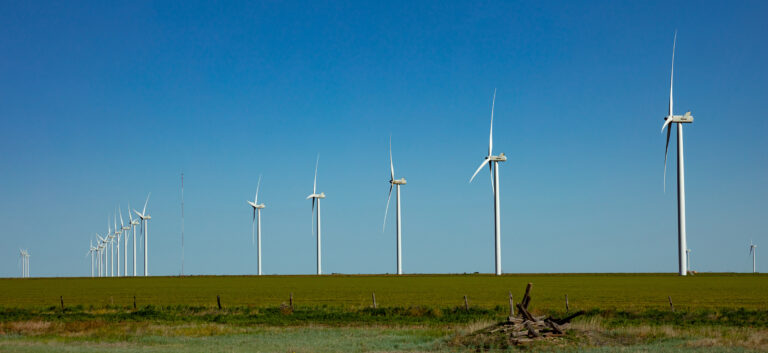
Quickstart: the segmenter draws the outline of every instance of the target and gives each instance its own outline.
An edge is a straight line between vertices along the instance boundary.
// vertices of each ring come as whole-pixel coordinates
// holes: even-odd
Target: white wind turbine
[[[753,273],[756,273],[756,247],[758,246],[752,243],[754,242],[750,241],[749,249],[750,253],[751,256],[752,254],[753,260]]]
[[[115,230],[114,235],[114,239],[116,243],[116,251],[117,255],[116,262],[116,271],[117,269],[116,276],[119,277],[120,275],[120,262],[121,264],[120,249],[121,235],[123,231],[122,228],[122,221],[121,223],[121,227],[119,228],[118,229],[117,222],[117,215],[115,214],[114,218]]]
[[[130,224],[126,226],[123,219],[122,215],[122,211],[120,207],[119,211],[120,217],[121,232],[124,233],[124,251],[123,264],[124,262],[123,271],[123,276],[128,276],[128,240],[130,235],[129,231],[131,228]],[[130,216],[130,207],[128,210]]]
[[[106,257],[107,239],[101,237],[98,233],[96,234],[98,241],[97,249],[98,253],[98,272],[100,278],[106,276]]]
[[[253,202],[247,200],[247,203],[251,206],[253,210],[252,229],[252,242],[254,242],[254,228],[258,227],[256,232],[257,246],[257,258],[258,262],[257,269],[258,275],[262,275],[262,269],[261,265],[262,261],[261,252],[261,210],[265,208],[265,204],[258,204],[258,195],[261,181],[262,177],[260,176],[257,184],[257,188],[254,200]]]
[[[683,134],[683,123],[692,123],[694,119],[690,111],[682,115],[673,115],[673,88],[674,66],[674,58],[677,32],[675,32],[673,43],[672,60],[670,84],[669,108],[668,115],[664,117],[665,121],[661,130],[667,129],[664,169],[664,188],[665,190],[666,169],[668,150],[671,131],[670,124],[676,123],[677,127],[677,146],[678,186],[678,244],[679,266],[679,275],[683,276],[687,275],[686,248],[687,250],[686,235],[685,190],[684,179]]]
[[[686,249],[686,267],[689,271],[690,269],[690,257],[691,249]]]
[[[111,227],[111,223],[109,221],[109,216],[108,218],[108,231],[105,237],[108,243],[109,250],[107,253],[107,260],[108,264],[107,266],[108,272],[107,276],[114,276],[114,239],[113,232]]]
[[[500,228],[500,211],[499,178],[498,163],[506,161],[507,159],[504,153],[494,156],[492,152],[493,142],[493,115],[495,104],[496,89],[494,93],[492,104],[491,119],[491,123],[488,154],[471,178],[470,183],[483,167],[487,164],[491,173],[491,178],[494,200],[494,214],[495,236],[495,275],[502,275],[501,262]]]
[[[27,275],[27,254],[26,250],[20,248],[19,260],[21,264],[21,277],[26,279]]]
[[[133,260],[132,264],[133,268],[133,275],[135,278],[136,274],[136,228],[140,223],[138,219],[133,219],[132,217],[130,205],[129,203],[128,207],[129,221],[133,234],[132,233],[133,245],[133,253],[132,251]]]
[[[390,185],[389,193],[385,210],[383,230],[385,230],[387,218],[388,208],[392,193],[393,187],[396,187],[396,240],[396,249],[397,253],[396,257],[397,263],[397,274],[402,275],[401,238],[401,217],[400,186],[406,184],[405,178],[395,179],[392,155],[391,138],[390,136],[390,165],[391,177],[389,181]]]
[[[140,213],[134,209],[134,211],[140,218],[143,225],[144,250],[144,276],[148,276],[148,221],[152,218],[146,211],[147,206],[149,198],[152,195],[149,193],[147,198],[142,212]]]
[[[312,199],[312,211],[315,212],[315,204],[317,204],[316,218],[317,218],[316,228],[317,238],[317,273],[318,275],[322,274],[321,265],[321,233],[320,200],[326,197],[324,193],[317,193],[317,172],[319,164],[319,155],[318,155],[316,163],[315,175],[313,187],[313,193],[309,195],[306,199]]]
[[[89,244],[89,250],[86,254],[86,256],[90,255],[91,259],[90,267],[91,273],[91,277],[94,277],[94,254],[97,248],[93,246],[93,241],[92,238]]]

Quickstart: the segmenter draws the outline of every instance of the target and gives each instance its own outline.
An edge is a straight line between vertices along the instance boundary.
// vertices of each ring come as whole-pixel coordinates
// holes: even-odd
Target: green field
[[[0,307],[25,308],[41,308],[60,304],[60,297],[64,298],[65,304],[100,307],[109,305],[132,306],[134,295],[139,306],[151,304],[156,306],[177,305],[214,306],[218,294],[224,306],[241,306],[264,307],[275,306],[287,301],[292,292],[297,305],[324,305],[350,308],[371,306],[371,293],[375,291],[378,304],[385,307],[422,306],[446,307],[463,305],[463,296],[467,295],[473,307],[492,308],[498,305],[507,307],[509,291],[517,298],[521,298],[526,284],[533,283],[534,307],[541,310],[555,310],[564,308],[564,296],[568,294],[571,308],[633,310],[668,307],[668,295],[678,308],[729,308],[768,309],[768,276],[748,274],[700,274],[696,276],[682,277],[671,274],[544,274],[540,275],[418,275],[396,276],[377,275],[283,276],[203,276],[185,277],[0,279]]]
[[[379,275],[281,276],[197,276],[189,277],[0,279],[0,351],[36,352],[49,351],[222,351],[306,352],[321,351],[357,352],[422,351],[449,352],[483,349],[517,350],[495,346],[498,341],[478,342],[469,339],[475,331],[505,319],[509,309],[508,292],[519,301],[527,283],[533,283],[531,312],[562,317],[565,313],[565,294],[569,297],[570,311],[583,310],[587,313],[573,323],[574,331],[555,343],[535,346],[546,351],[621,351],[704,352],[755,352],[768,350],[768,276],[748,274],[701,274],[684,278],[671,274],[545,274],[492,276],[476,275],[417,275],[397,276]],[[378,308],[372,308],[372,292],[376,293]],[[294,308],[286,305],[293,292]],[[464,306],[464,296],[469,297],[469,311]],[[672,298],[675,310],[671,310],[668,297]],[[221,298],[222,309],[218,309],[217,296]]]

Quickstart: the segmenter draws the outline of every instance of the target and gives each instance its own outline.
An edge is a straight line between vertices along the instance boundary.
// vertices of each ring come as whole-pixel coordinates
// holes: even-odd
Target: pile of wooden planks
[[[510,342],[514,344],[520,344],[538,339],[550,337],[556,337],[564,335],[571,320],[585,312],[580,311],[565,318],[559,319],[543,316],[533,316],[528,309],[531,299],[531,293],[532,283],[528,283],[522,300],[514,306],[517,310],[517,315],[509,316],[507,321],[500,323],[494,327],[487,330],[488,333],[501,333],[508,336]]]

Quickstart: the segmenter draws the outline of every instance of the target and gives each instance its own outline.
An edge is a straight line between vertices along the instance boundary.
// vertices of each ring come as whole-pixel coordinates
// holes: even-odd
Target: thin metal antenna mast
[[[184,276],[184,183],[183,185],[184,178],[184,174],[182,171],[181,176],[181,215],[182,219],[181,226],[181,239],[182,253],[181,276]]]

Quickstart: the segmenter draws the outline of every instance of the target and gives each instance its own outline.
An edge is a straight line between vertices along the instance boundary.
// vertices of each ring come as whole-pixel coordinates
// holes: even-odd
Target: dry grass
[[[573,323],[571,327],[584,337],[586,337],[589,344],[600,345],[613,343],[618,344],[628,344],[644,342],[649,342],[660,339],[685,339],[687,347],[739,347],[761,351],[768,351],[768,329],[762,328],[717,326],[679,327],[668,325],[649,325],[627,326],[616,328],[606,328],[601,317],[592,317]]]

